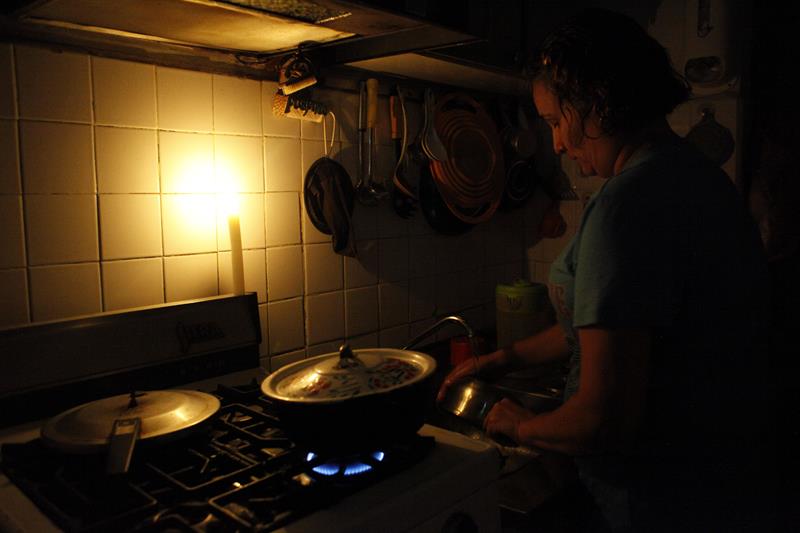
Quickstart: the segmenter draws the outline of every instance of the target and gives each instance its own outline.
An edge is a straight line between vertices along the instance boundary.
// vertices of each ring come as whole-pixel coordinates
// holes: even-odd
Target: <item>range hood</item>
[[[345,66],[486,91],[515,92],[520,81],[513,73],[436,57],[434,50],[477,41],[479,36],[405,11],[391,11],[377,4],[393,4],[389,2],[359,2],[336,0],[18,0],[5,4],[0,27],[2,34],[12,38],[61,44],[108,56],[273,79],[278,66],[286,56],[301,47],[320,68]]]

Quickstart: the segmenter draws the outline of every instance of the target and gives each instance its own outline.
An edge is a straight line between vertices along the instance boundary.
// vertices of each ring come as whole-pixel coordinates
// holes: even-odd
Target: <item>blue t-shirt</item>
[[[751,429],[743,427],[741,417],[760,408],[749,393],[766,379],[767,270],[757,231],[741,198],[728,177],[682,140],[674,143],[639,149],[617,175],[608,180],[586,205],[577,232],[551,267],[549,288],[551,299],[570,346],[570,374],[564,396],[569,397],[577,391],[580,373],[580,350],[576,329],[589,325],[611,329],[641,327],[653,332],[644,422],[636,448],[628,454],[585,457],[577,461],[583,477],[623,491],[608,496],[620,506],[637,497],[627,492],[648,483],[644,477],[653,475],[648,466],[666,462],[677,465],[708,461],[730,451],[732,441]]]

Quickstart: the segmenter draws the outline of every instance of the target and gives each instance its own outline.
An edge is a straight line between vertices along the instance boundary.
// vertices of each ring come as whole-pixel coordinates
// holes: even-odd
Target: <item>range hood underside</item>
[[[431,54],[413,53],[474,41],[474,36],[405,16],[337,0],[315,0],[315,6],[324,5],[334,15],[327,20],[314,23],[228,3],[209,0],[49,0],[30,2],[11,16],[0,17],[0,33],[14,38],[65,45],[100,55],[265,79],[275,79],[278,66],[287,53],[310,41],[316,44],[307,49],[319,67],[326,68],[345,65],[376,72],[486,91],[517,93],[521,82],[518,76],[462,62],[458,64]],[[266,0],[231,0],[247,4],[271,3]],[[304,0],[289,3],[302,6]]]

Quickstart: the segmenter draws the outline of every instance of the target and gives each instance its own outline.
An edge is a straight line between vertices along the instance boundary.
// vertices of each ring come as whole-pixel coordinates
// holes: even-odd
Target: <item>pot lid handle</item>
[[[339,349],[339,361],[334,367],[338,369],[345,369],[359,366],[363,366],[363,364],[354,354],[348,343],[342,344]]]

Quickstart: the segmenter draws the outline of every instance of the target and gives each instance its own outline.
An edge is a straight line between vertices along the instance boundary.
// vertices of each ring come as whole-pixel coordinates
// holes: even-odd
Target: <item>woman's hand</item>
[[[437,401],[440,402],[444,399],[446,392],[454,383],[469,376],[476,375],[480,366],[474,357],[470,357],[458,364],[446,377],[440,387],[437,397]],[[483,359],[484,355],[477,359]]]
[[[503,435],[508,437],[518,444],[520,444],[519,429],[520,424],[536,416],[535,414],[512,400],[505,398],[496,403],[484,419],[484,429],[489,436]]]

